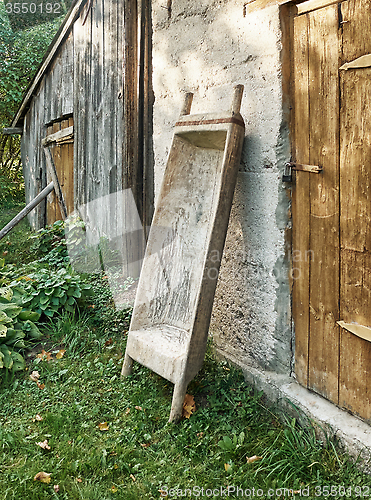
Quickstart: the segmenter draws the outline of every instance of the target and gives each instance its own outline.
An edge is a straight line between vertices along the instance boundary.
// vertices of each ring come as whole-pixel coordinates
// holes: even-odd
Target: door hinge
[[[285,171],[283,175],[282,180],[284,182],[292,182],[292,170],[299,171],[309,172],[314,173],[319,173],[323,171],[322,167],[313,165],[302,164],[291,162],[287,162],[285,165]]]

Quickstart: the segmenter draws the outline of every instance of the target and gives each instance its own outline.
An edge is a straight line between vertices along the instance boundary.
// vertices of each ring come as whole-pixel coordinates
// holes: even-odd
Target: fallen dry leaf
[[[49,445],[48,446],[48,441],[46,440],[42,442],[37,442],[36,445],[37,445],[43,449],[49,450],[51,449]]]
[[[52,354],[50,352],[46,352],[44,349],[35,357],[39,358],[44,359],[45,356],[46,358],[46,359],[48,362],[52,360]]]
[[[135,409],[142,411],[143,410],[141,406],[135,406]]]
[[[98,426],[100,431],[105,431],[109,430],[109,426],[108,426],[107,422],[102,422],[104,423],[99,423]]]
[[[198,434],[197,432],[197,436],[199,439],[203,437],[203,432],[199,432]]]
[[[135,483],[136,479],[134,475],[132,474],[130,474],[130,476]]]
[[[33,371],[30,375],[30,379],[33,381],[37,382],[40,377],[40,375],[38,371]]]
[[[128,415],[130,412],[130,408],[129,408],[125,411],[125,415]]]
[[[61,349],[61,351],[60,349],[56,355],[56,359],[61,359],[64,355],[66,351],[65,349]]]
[[[82,483],[82,479],[80,478],[76,478],[76,481],[80,483]]]
[[[196,408],[194,398],[192,395],[186,394],[183,405],[182,413],[182,417],[189,419],[191,415],[195,412]]]
[[[112,338],[109,338],[105,343],[104,345],[107,347],[108,346],[112,344],[113,344],[113,342]]]
[[[32,421],[32,422],[39,421],[43,421],[43,417],[38,414],[37,414],[33,420]]]
[[[45,384],[41,383],[38,381],[36,381],[37,385],[39,389],[43,389],[45,388]]]
[[[38,472],[34,477],[34,481],[39,481],[46,484],[49,484],[51,480],[50,476],[52,475],[50,473],[42,472]]]
[[[141,447],[146,448],[148,448],[150,445],[150,443],[143,443],[142,442]]]
[[[58,493],[60,489],[59,486],[60,485],[54,485],[53,488],[56,493]]]
[[[248,458],[247,456],[247,463],[255,463],[253,462],[263,459],[261,458],[263,457],[259,456],[254,455],[254,456]]]

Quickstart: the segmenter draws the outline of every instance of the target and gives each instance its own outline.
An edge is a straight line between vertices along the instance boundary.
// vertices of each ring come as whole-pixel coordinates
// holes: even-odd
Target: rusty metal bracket
[[[283,174],[282,181],[285,182],[292,182],[292,170],[298,171],[302,171],[307,172],[320,174],[323,170],[324,169],[322,167],[313,165],[301,164],[293,162],[287,162],[285,165],[285,173]]]

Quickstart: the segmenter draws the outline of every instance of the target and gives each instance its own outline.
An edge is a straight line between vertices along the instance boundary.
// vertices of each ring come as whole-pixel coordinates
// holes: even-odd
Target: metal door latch
[[[309,172],[314,173],[319,173],[323,171],[322,167],[313,165],[302,164],[291,162],[287,162],[285,165],[285,171],[283,175],[282,180],[284,182],[292,182],[292,170],[299,171]]]

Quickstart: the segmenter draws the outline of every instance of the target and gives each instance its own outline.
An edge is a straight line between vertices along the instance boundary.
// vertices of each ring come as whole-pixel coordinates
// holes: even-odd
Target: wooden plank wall
[[[148,40],[150,25],[149,1],[143,0],[140,10],[137,1],[96,0],[88,11],[86,6],[73,26],[74,40],[74,89],[75,137],[75,156],[74,160],[75,182],[75,203],[77,207],[127,188],[132,191],[140,217],[147,226],[151,221],[153,209],[153,163],[149,153],[151,144],[143,139],[150,133],[150,79],[149,72],[150,46]],[[140,265],[144,250],[144,233],[124,235],[116,244],[122,252],[124,261],[134,264],[123,271],[128,275],[139,275]],[[117,212],[117,203],[108,203],[94,223],[101,237],[121,232],[123,214]],[[138,20],[139,10],[142,16],[142,49],[138,51]],[[141,56],[140,73],[138,67],[139,52]],[[130,212],[133,207],[126,207],[124,211]],[[139,86],[138,75],[141,82]]]
[[[73,80],[72,76],[73,66],[73,34],[71,33],[65,42],[56,58],[44,76],[35,96],[32,100],[30,108],[25,117],[22,143],[22,160],[26,189],[26,203],[30,202],[47,184],[45,159],[41,141],[47,134],[46,124],[62,116],[73,113]],[[44,226],[46,222],[46,201],[44,201],[29,214],[29,220],[32,227],[38,229]]]
[[[371,67],[340,72],[341,106],[340,156],[341,230],[341,273],[340,318],[346,322],[354,322],[366,326],[371,326],[371,198],[370,194],[371,176],[371,128],[369,118],[371,109]],[[339,404],[371,421],[371,343],[352,334],[341,328],[340,350]],[[369,35],[371,23],[371,0],[353,0],[341,3],[342,27],[342,63],[349,62],[363,55],[371,53],[371,40]]]
[[[124,176],[122,156],[123,128],[123,98],[124,94],[123,73],[123,23],[124,16],[122,4],[114,0],[107,2],[96,0],[91,7],[84,24],[87,6],[73,25],[74,43],[74,111],[77,118],[74,125],[75,143],[74,173],[75,177],[75,204],[77,208],[99,198],[123,189]],[[115,232],[118,221],[115,204],[110,204],[103,208],[94,223],[101,237]]]
[[[151,111],[153,99],[151,88],[151,46],[150,42],[151,12],[149,0],[124,0],[96,0],[91,3],[87,2],[72,27],[71,32],[48,69],[26,116],[26,126],[24,138],[25,162],[28,179],[28,197],[32,197],[46,185],[45,162],[40,140],[47,135],[45,124],[51,125],[59,118],[74,113],[74,208],[125,189],[131,190],[144,226],[150,225],[153,212],[153,160],[151,134]],[[125,273],[133,276],[139,274],[145,243],[145,232],[139,233],[117,242],[128,261],[139,263]],[[102,237],[118,232],[122,225],[123,214],[117,214],[117,203],[113,202],[98,214],[98,220],[93,221],[98,232]],[[33,227],[42,227],[45,222],[45,204],[33,216]],[[142,27],[138,34],[138,24]],[[126,212],[133,208],[127,207]]]
[[[339,90],[338,81],[339,51],[338,32],[339,22],[337,5],[332,5],[294,18],[294,30],[295,120],[296,162],[324,166],[321,176],[296,171],[296,182],[293,207],[293,260],[297,255],[298,261],[293,263],[300,272],[300,279],[294,280],[293,297],[293,312],[295,320],[296,346],[296,373],[299,381],[334,402],[338,403],[339,328],[336,322],[339,316],[338,298],[339,294],[339,133]]]

